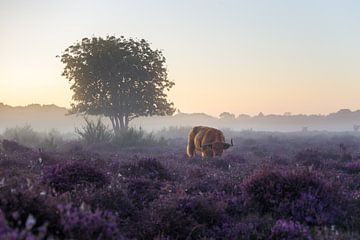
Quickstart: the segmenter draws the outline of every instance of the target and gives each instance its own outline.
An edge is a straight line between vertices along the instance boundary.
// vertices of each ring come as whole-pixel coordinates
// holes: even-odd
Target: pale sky
[[[216,116],[225,110],[236,114],[245,113],[253,115],[262,112],[266,114],[290,112],[295,113],[327,113],[334,112],[342,108],[360,109],[360,1],[338,0],[303,0],[299,1],[277,0],[180,0],[176,1],[162,0],[93,1],[47,0],[0,0],[0,102],[12,105],[25,105],[33,103],[52,104],[69,107],[72,94],[67,80],[61,76],[63,65],[55,55],[61,55],[64,49],[84,37],[112,35],[147,39],[154,49],[162,49],[167,61],[169,77],[176,84],[169,93],[169,97],[182,112],[203,112]]]

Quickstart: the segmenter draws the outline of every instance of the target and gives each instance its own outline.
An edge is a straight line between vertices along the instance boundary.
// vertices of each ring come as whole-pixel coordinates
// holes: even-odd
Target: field
[[[234,137],[234,145],[220,158],[203,160],[199,158],[189,159],[185,156],[186,139],[179,138],[166,141],[163,146],[115,148],[106,144],[85,145],[78,141],[68,142],[55,151],[45,151],[23,146],[15,142],[3,140],[0,152],[0,239],[233,239],[360,239],[360,135],[316,133],[290,134],[270,133],[249,133]]]

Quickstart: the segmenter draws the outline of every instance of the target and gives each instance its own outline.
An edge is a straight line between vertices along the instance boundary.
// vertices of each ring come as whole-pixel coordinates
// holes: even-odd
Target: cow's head
[[[233,142],[231,138],[231,143],[229,144],[230,143],[219,142],[215,142],[207,144],[203,144],[201,147],[203,151],[204,151],[206,156],[221,156],[224,150],[228,149],[231,146],[233,146]]]

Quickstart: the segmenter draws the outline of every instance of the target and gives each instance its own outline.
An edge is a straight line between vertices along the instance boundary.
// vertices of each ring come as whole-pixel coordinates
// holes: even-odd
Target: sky
[[[68,80],[61,76],[64,66],[57,57],[69,46],[85,37],[114,35],[148,40],[154,49],[161,49],[167,60],[169,79],[176,83],[168,94],[169,98],[181,112],[203,112],[215,116],[225,111],[238,115],[243,113],[255,115],[261,112],[265,114],[281,114],[285,112],[311,114],[326,114],[344,108],[355,110],[360,108],[360,1],[340,0],[307,0],[297,1],[275,0],[180,0],[176,1],[156,0],[98,0],[57,1],[53,0],[0,0],[0,102],[12,105],[25,105],[33,103],[52,104],[69,107],[72,94]]]

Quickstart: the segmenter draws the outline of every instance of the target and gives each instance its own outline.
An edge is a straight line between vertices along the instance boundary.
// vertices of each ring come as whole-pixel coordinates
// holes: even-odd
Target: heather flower
[[[296,222],[280,219],[282,220],[278,220],[272,228],[271,230],[271,234],[269,240],[312,240],[312,238],[309,232],[308,228]]]
[[[98,209],[111,211],[121,218],[125,219],[131,217],[135,214],[136,210],[134,205],[127,195],[125,191],[124,191],[118,187],[114,187],[110,188],[104,188],[98,190],[86,201],[91,205],[93,209]]]
[[[159,196],[160,192],[160,188],[161,186],[159,182],[155,180],[152,180],[144,178],[135,178],[129,180],[127,188],[128,196],[138,208],[143,208],[153,201]]]
[[[360,161],[354,161],[352,162],[346,163],[343,168],[346,172],[353,174],[355,174],[360,173]]]
[[[45,234],[61,236],[62,234],[62,230],[59,223],[60,222],[60,218],[55,207],[54,207],[49,204],[42,198],[37,195],[33,195],[32,193],[25,192],[23,193],[19,192],[3,191],[0,195],[0,208],[6,217],[8,225],[15,229],[24,230],[28,232],[32,232],[34,234],[38,234],[42,232]],[[46,230],[42,229],[46,226]]]
[[[247,194],[249,203],[260,210],[261,213],[270,213],[276,216],[290,218],[310,224],[320,225],[325,224],[333,224],[336,219],[341,216],[338,208],[340,203],[340,196],[336,189],[332,188],[330,184],[324,181],[315,174],[303,171],[290,172],[282,170],[283,171],[262,171],[251,176],[244,182],[244,189]]]
[[[60,192],[72,191],[75,187],[83,185],[91,185],[97,187],[101,187],[109,182],[109,181],[106,175],[100,171],[90,166],[78,163],[74,163],[60,164],[48,169],[44,176],[43,180],[51,186],[55,191]]]
[[[61,223],[63,227],[65,233],[68,238],[72,238],[81,240],[96,239],[125,239],[120,233],[117,225],[117,221],[116,217],[112,212],[108,211],[94,210],[96,211],[87,210],[79,208],[76,208],[70,205],[60,205],[58,206],[61,216]]]
[[[125,176],[130,177],[144,177],[152,179],[165,180],[170,180],[171,176],[169,172],[160,162],[155,159],[144,159],[136,162],[137,163],[124,164],[121,168],[120,172]]]

